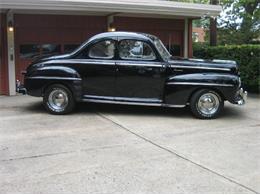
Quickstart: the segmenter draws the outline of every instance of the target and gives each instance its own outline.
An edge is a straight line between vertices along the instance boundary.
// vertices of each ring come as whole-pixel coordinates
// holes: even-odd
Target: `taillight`
[[[22,73],[20,74],[24,75],[28,72],[25,70],[20,72]]]

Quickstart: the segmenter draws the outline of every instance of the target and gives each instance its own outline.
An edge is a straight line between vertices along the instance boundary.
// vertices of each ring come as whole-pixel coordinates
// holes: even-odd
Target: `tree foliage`
[[[223,16],[218,19],[219,32],[218,33],[218,39],[220,44],[248,44],[259,38],[260,38],[260,0],[222,0],[221,4],[224,10]]]
[[[257,42],[259,43],[260,41],[260,0],[220,0],[220,4],[223,9],[223,13],[219,16],[217,20],[218,24],[218,44],[224,45],[227,44],[249,44]],[[201,20],[195,20],[193,25],[197,27],[203,27],[208,30],[209,26],[209,19],[202,18]],[[212,2],[212,0],[171,0],[173,1],[195,3],[206,3],[208,4]],[[208,32],[205,39],[207,40],[209,39]]]

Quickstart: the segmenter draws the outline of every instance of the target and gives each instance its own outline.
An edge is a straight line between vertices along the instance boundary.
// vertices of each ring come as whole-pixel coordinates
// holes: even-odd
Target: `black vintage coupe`
[[[182,107],[189,106],[193,114],[198,118],[209,119],[217,117],[223,109],[224,103],[227,100],[232,103],[241,105],[244,104],[247,94],[241,87],[241,81],[239,75],[238,65],[233,61],[188,59],[172,57],[159,39],[152,35],[142,33],[122,32],[109,32],[96,35],[84,43],[77,49],[73,52],[69,54],[44,58],[34,62],[28,67],[24,74],[24,86],[17,85],[18,92],[25,92],[32,96],[43,97],[43,102],[47,110],[53,114],[65,114],[71,112],[77,102],[113,103],[118,104],[139,105],[172,107]]]

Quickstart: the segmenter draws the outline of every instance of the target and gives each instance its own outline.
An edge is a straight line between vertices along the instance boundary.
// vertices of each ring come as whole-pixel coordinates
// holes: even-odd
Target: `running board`
[[[149,102],[138,102],[128,101],[112,100],[99,99],[89,98],[85,98],[81,100],[84,102],[99,103],[118,104],[127,105],[132,105],[149,106],[165,107],[169,107],[182,108],[186,106],[187,105],[176,105],[160,103],[151,102],[147,103]],[[84,97],[86,97],[85,95]]]

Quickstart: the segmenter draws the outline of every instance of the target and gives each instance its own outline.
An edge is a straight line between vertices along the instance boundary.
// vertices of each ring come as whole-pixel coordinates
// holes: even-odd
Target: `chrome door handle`
[[[179,69],[175,68],[174,71],[179,72],[183,72],[183,69]]]

